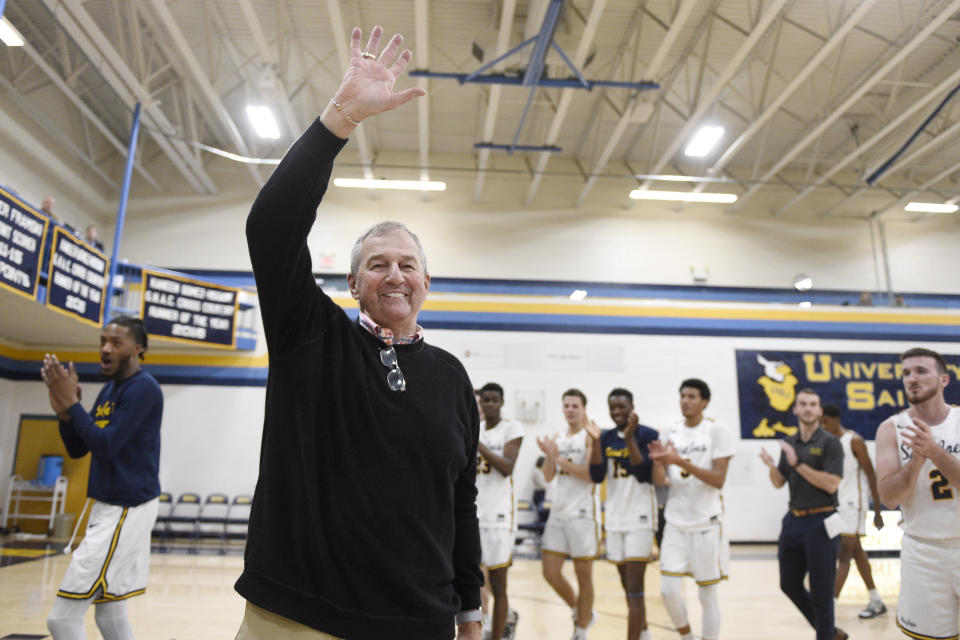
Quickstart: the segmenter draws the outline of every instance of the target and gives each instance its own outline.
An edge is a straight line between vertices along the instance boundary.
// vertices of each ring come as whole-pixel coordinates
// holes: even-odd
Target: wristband
[[[458,625],[470,622],[481,622],[483,618],[482,610],[480,607],[475,609],[462,611],[456,615],[455,621]]]

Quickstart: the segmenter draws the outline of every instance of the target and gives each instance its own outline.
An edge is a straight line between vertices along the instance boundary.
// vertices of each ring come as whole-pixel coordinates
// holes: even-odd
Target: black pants
[[[815,514],[799,518],[788,511],[783,520],[779,546],[780,588],[793,602],[815,630],[817,640],[834,640],[835,636],[833,596],[839,537],[829,538],[822,522],[830,513]],[[804,577],[808,572],[810,577],[810,591],[804,587]]]

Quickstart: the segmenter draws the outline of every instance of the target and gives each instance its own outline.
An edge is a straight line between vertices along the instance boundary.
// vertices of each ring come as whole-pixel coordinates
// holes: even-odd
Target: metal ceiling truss
[[[593,188],[620,142],[628,126],[632,123],[646,124],[654,110],[653,102],[645,102],[640,95],[634,95],[628,101],[600,154],[590,170],[590,174],[576,201],[576,206],[581,206]],[[685,26],[699,4],[699,0],[684,0],[679,6],[666,33],[649,65],[644,71],[647,77],[663,80],[661,72],[669,54]],[[665,92],[661,91],[657,102],[661,101]]]
[[[877,60],[877,64],[882,63],[879,69],[871,74],[865,81],[853,83],[853,89],[841,103],[826,110],[813,129],[808,132],[791,148],[779,154],[779,160],[761,177],[761,182],[766,182],[785,168],[795,159],[797,155],[821,137],[835,121],[851,110],[871,88],[884,79],[937,29],[960,9],[960,0],[953,0],[944,7],[921,28],[917,30],[922,21],[915,22],[905,35],[909,40],[890,57],[882,57]],[[759,185],[754,185],[741,195],[737,202],[727,209],[730,213],[740,210],[759,189]]]
[[[44,5],[60,26],[79,48],[97,70],[107,84],[120,98],[129,110],[138,101],[143,104],[143,116],[148,133],[193,188],[202,193],[215,194],[219,191],[188,145],[179,138],[180,131],[160,108],[152,94],[127,64],[124,59],[107,38],[79,0],[37,0]]]
[[[429,64],[429,27],[428,0],[415,0],[414,9],[417,65],[422,68],[427,68]],[[429,141],[430,105],[429,98],[416,100],[418,111],[418,146],[420,173],[420,180],[429,181]],[[428,86],[428,80],[424,78],[417,78],[417,84],[429,97]],[[427,192],[423,192],[422,196],[426,198]]]
[[[916,194],[949,198],[954,190],[944,183],[960,172],[953,143],[960,135],[960,111],[942,97],[960,86],[953,17],[960,12],[960,0],[912,0],[892,6],[873,0],[825,3],[816,20],[809,4],[787,0],[667,0],[530,0],[439,4],[414,0],[405,12],[388,8],[386,20],[414,21],[416,85],[437,93],[417,102],[417,159],[391,167],[418,171],[421,181],[445,167],[431,166],[431,150],[452,148],[448,136],[475,135],[475,200],[481,200],[489,171],[523,172],[519,165],[495,168],[493,151],[523,152],[529,178],[524,203],[532,204],[545,180],[584,178],[574,206],[582,206],[600,179],[621,178],[650,189],[665,172],[703,176],[689,186],[694,193],[731,183],[741,196],[726,212],[760,211],[755,194],[777,194],[768,210],[776,217],[796,210],[815,192],[828,194],[819,216],[830,217],[850,209],[865,192],[878,197],[873,216],[886,215]],[[135,170],[155,191],[186,182],[199,194],[217,193],[198,145],[201,141],[251,157],[275,150],[241,126],[238,104],[255,95],[276,108],[284,138],[298,136],[306,120],[323,107],[349,61],[344,6],[356,21],[368,5],[344,0],[324,0],[329,25],[309,32],[301,17],[317,10],[298,0],[148,0],[14,0],[13,16],[29,40],[19,52],[0,47],[0,91],[47,134],[82,177],[92,171],[100,193],[117,190],[118,166],[133,104],[141,101],[144,130]],[[430,72],[439,56],[464,69],[445,46],[470,41],[470,24],[452,36],[446,24],[462,7],[473,15],[494,15],[481,29],[496,30],[495,57],[471,73]],[[462,84],[484,84],[485,103],[453,133],[431,121],[431,112],[446,111],[450,98],[429,78],[451,78]],[[688,161],[681,151],[697,127],[717,118],[736,132],[712,161]],[[359,154],[358,168],[370,179],[375,155],[371,135],[386,149],[409,149],[408,131],[383,130],[374,124],[351,135]],[[508,140],[496,139],[504,104],[518,105]],[[577,167],[551,170],[550,162],[558,152]],[[590,80],[580,71],[601,51],[592,71],[606,80]],[[330,31],[335,46],[305,47]],[[246,165],[257,186],[263,184],[262,169]],[[572,102],[583,89],[596,91],[585,104]],[[882,175],[874,189],[862,178],[879,170]],[[525,87],[526,93],[503,94],[506,87]],[[555,54],[562,69],[546,69]]]
[[[539,33],[469,74],[434,72],[423,70],[410,71],[410,76],[417,77],[455,78],[462,84],[471,83],[497,84],[530,87],[529,93],[517,128],[510,145],[487,142],[477,143],[474,148],[492,150],[504,150],[511,155],[518,147],[518,141],[535,95],[538,88],[567,88],[592,90],[595,86],[607,86],[627,88],[639,91],[660,88],[654,82],[629,82],[594,80],[586,80],[575,63],[566,54],[553,39],[562,8],[566,0],[549,0]],[[523,76],[487,72],[528,47],[532,50]],[[547,55],[551,47],[556,51],[575,77],[569,78],[548,78],[544,76]],[[595,0],[578,55],[583,51],[582,58],[586,57],[589,48],[582,46],[584,41],[589,42],[596,30],[599,18],[606,0]],[[546,152],[556,152],[562,149],[549,143],[540,146],[524,145],[527,150]],[[569,102],[567,98],[560,121],[565,115]]]
[[[250,151],[230,113],[213,86],[166,5],[166,0],[153,0],[152,7],[174,45],[175,52],[169,52],[174,56],[179,56],[182,66],[181,75],[190,78],[199,91],[206,106],[206,111],[211,121],[218,124],[225,138],[243,155],[250,155]],[[262,187],[265,182],[257,166],[246,163],[246,168],[251,175],[258,187]],[[188,109],[188,127],[191,139],[199,140],[192,111]],[[140,5],[142,11],[144,5]]]
[[[693,104],[694,109],[649,173],[658,174],[671,162],[684,144],[689,141],[690,135],[700,124],[705,115],[714,108],[721,95],[744,63],[763,39],[769,28],[784,9],[793,0],[773,0],[766,8],[757,23],[713,83],[705,95],[699,97],[699,88],[703,81],[701,69]],[[641,184],[640,189],[648,190],[653,181],[646,180]],[[703,56],[704,62],[708,57],[706,49]]]
[[[864,0],[857,7],[832,34],[772,102],[763,109],[767,89],[765,85],[759,104],[763,110],[741,134],[732,142],[707,171],[707,176],[718,176],[730,161],[735,157],[756,134],[762,130],[764,139],[760,146],[760,151],[757,155],[755,171],[759,168],[769,129],[764,127],[771,118],[778,113],[786,102],[820,66],[836,47],[840,45],[878,0]],[[693,192],[702,192],[706,184],[699,184]]]
[[[29,42],[25,42],[22,49],[36,67],[41,70],[80,113],[82,117],[81,122],[89,122],[114,149],[121,154],[126,153],[126,147],[104,122],[100,119],[68,83],[44,58]],[[135,169],[141,177],[157,191],[163,191],[158,182],[150,173],[145,170],[141,162],[137,161],[135,165]],[[92,144],[87,133],[88,156],[92,157],[91,148]],[[65,50],[62,57],[65,61],[69,59]],[[118,185],[111,178],[110,182],[115,189]],[[69,71],[69,66],[64,66],[64,71]]]
[[[500,59],[507,49],[516,6],[516,0],[504,0],[501,11],[497,42],[496,56]],[[487,103],[482,135],[482,141],[492,141],[494,133],[502,89],[502,85],[491,85]],[[482,195],[491,150],[480,146],[477,162],[477,175],[475,185],[474,200],[479,201]],[[497,72],[502,65],[496,65],[493,70]]]

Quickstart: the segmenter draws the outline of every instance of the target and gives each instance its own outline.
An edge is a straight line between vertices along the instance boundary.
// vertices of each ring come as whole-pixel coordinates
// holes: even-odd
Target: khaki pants
[[[279,639],[290,640],[343,640],[333,636],[313,629],[286,618],[263,609],[247,602],[242,623],[234,640],[275,640]]]

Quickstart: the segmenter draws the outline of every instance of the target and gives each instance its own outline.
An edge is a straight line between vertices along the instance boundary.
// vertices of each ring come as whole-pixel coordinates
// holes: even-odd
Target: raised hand
[[[655,440],[650,442],[648,449],[649,453],[651,459],[666,466],[671,464],[675,464],[681,459],[672,443],[668,441],[665,443],[660,440]]]
[[[382,27],[376,26],[372,31],[366,45],[361,49],[361,28],[353,28],[350,46],[350,59],[346,73],[333,99],[340,106],[339,113],[327,111],[324,115],[325,125],[328,115],[349,128],[367,118],[395,108],[417,97],[425,95],[424,91],[417,86],[398,92],[394,92],[394,86],[412,57],[412,53],[408,48],[398,55],[403,39],[402,35],[394,34],[383,51],[378,52],[383,32]]]
[[[781,449],[785,453],[787,464],[792,467],[796,466],[799,463],[796,451],[792,445],[781,439],[778,441]]]
[[[78,375],[72,362],[68,364],[70,369],[65,368],[59,361],[55,354],[46,354],[41,369],[41,377],[48,388],[48,394],[51,406],[58,415],[63,415],[68,408],[80,400],[79,392]]]
[[[773,458],[765,449],[761,448],[759,455],[762,462],[767,466],[771,468],[775,467],[775,462]]]
[[[537,437],[537,443],[540,449],[549,457],[556,458],[558,451],[556,442],[552,437]]]
[[[599,440],[601,436],[601,430],[593,419],[588,419],[584,425],[588,435],[595,440]]]
[[[628,418],[627,424],[624,430],[624,439],[628,441],[636,432],[639,422],[638,416],[635,412],[631,412]]]
[[[903,432],[903,440],[912,450],[914,455],[918,456],[922,459],[931,457],[935,452],[939,445],[932,437],[932,433],[928,425],[923,421],[918,418],[912,418],[914,424],[906,426]]]

